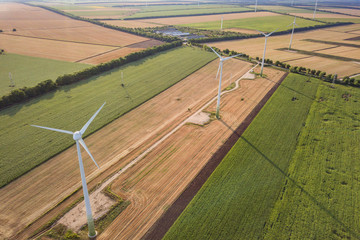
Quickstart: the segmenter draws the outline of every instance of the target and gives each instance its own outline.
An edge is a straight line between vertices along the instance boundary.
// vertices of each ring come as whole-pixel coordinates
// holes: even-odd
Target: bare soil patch
[[[194,111],[216,94],[218,83],[215,77],[218,66],[218,61],[213,61],[177,84],[93,134],[85,139],[87,145],[100,166],[102,170],[98,170],[87,155],[83,155],[84,165],[87,176],[88,185],[90,189],[114,172],[122,168],[154,142],[191,114],[188,110]],[[8,238],[25,228],[29,223],[36,222],[13,239],[25,239],[38,228],[45,224],[72,203],[82,196],[81,190],[54,209],[58,203],[77,189],[81,187],[81,181],[76,158],[76,147],[71,147],[18,179],[9,184],[0,190],[0,201],[5,204],[0,204],[0,238]],[[245,73],[249,68],[251,64],[235,60],[229,60],[224,64],[223,87],[228,86],[231,81]],[[52,208],[48,214],[41,216]]]
[[[324,10],[328,11],[341,13],[355,15],[360,16],[360,9],[356,9],[342,8],[320,8],[320,10]]]
[[[112,190],[125,196],[131,203],[98,238],[103,239],[140,239],[163,214],[186,188],[212,158],[216,152],[220,149],[238,127],[247,117],[264,97],[281,78],[285,73],[266,68],[265,72],[270,79],[240,80],[240,88],[223,96],[221,108],[221,121],[217,120],[211,122],[203,127],[194,125],[184,125],[147,155],[139,162],[113,182]],[[216,100],[205,111],[214,112],[216,105]]]
[[[148,19],[147,22],[158,24],[167,25],[176,25],[194,23],[207,22],[220,20],[222,15],[223,16],[223,20],[226,20],[239,19],[257,17],[270,16],[277,16],[278,14],[270,12],[247,12],[243,13],[220,14],[209,15],[199,16],[179,17],[161,18]]]

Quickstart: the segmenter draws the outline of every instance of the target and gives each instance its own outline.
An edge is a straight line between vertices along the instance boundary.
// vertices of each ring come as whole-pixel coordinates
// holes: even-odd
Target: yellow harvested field
[[[115,49],[113,51],[107,52],[103,54],[85,59],[78,62],[90,64],[95,64],[104,63],[117,58],[123,57],[131,53],[140,51],[145,49],[148,47],[155,46],[163,44],[161,41],[155,40],[148,40],[143,42],[134,44],[123,48]]]
[[[351,47],[339,46],[339,47],[318,51],[315,52],[326,54],[339,56],[344,57],[352,58],[360,60],[360,49],[358,48]]]
[[[278,14],[270,12],[245,12],[247,13],[243,13],[221,14],[208,15],[200,16],[195,16],[181,17],[159,18],[150,19],[146,22],[165,25],[176,25],[185,24],[196,23],[205,22],[216,21],[221,19],[221,16],[223,16],[223,20],[243,19],[244,18],[262,17],[267,16],[278,16]]]
[[[146,22],[146,20],[106,20],[102,21],[102,22],[116,26],[131,28],[140,28],[153,27],[162,26],[162,24],[151,23],[147,21],[151,21],[151,20],[148,19]]]
[[[356,15],[360,16],[360,9],[356,9],[340,8],[320,8],[320,10],[324,10],[334,12],[342,13],[347,14]]]
[[[0,34],[0,38],[1,46],[7,52],[30,56],[46,58],[59,60],[75,62],[88,57],[96,55],[116,49],[115,47],[104,46],[98,45],[93,45],[60,41],[40,39],[34,38],[15,36],[3,34]]]
[[[321,70],[330,73],[335,73],[342,77],[342,76],[360,73],[360,64],[355,62],[351,62],[313,56],[285,50],[277,50],[281,48],[288,48],[290,40],[290,35],[268,37],[266,56],[265,58],[286,62],[294,66],[301,66],[313,69]],[[359,28],[360,24],[354,24],[349,26],[329,28],[300,33],[295,33],[293,39],[292,48],[295,49],[307,51],[312,51],[337,56],[353,58],[358,58],[359,54],[358,48],[341,46],[334,44],[330,44],[305,41],[305,39],[310,39],[322,41],[329,41],[341,43],[358,44],[359,46],[359,41],[344,40],[358,36],[352,33],[340,32],[340,30],[347,31]],[[264,38],[254,38],[256,39],[239,40],[220,42],[209,43],[209,45],[217,47],[221,49],[229,49],[248,54],[252,57],[257,57],[262,58],[264,46]]]
[[[159,45],[161,42],[157,41],[153,41],[148,38],[106,28],[86,22],[76,20],[39,8],[17,3],[0,3],[0,27],[4,32],[0,35],[1,47],[7,52],[39,57],[75,62],[94,57],[98,58],[89,61],[96,64],[114,59],[132,52],[144,49],[147,47]],[[122,47],[128,47],[128,49],[121,50],[118,54],[109,54]],[[120,55],[121,51],[124,55]]]

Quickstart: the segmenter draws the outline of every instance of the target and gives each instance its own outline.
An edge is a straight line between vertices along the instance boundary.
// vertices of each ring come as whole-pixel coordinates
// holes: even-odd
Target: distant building
[[[201,35],[191,34],[186,32],[182,32],[174,28],[166,28],[168,29],[161,30],[157,30],[156,32],[157,34],[161,34],[170,36],[177,37],[185,41],[190,40],[188,39],[202,38],[206,36]]]

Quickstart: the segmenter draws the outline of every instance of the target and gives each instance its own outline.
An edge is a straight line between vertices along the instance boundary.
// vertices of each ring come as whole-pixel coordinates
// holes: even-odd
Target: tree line
[[[300,66],[291,66],[290,64],[279,61],[274,62],[273,60],[269,59],[264,59],[264,63],[278,67],[291,72],[316,78],[328,82],[333,82],[339,84],[352,86],[356,87],[360,87],[360,80],[352,77],[346,76],[342,80],[338,79],[336,74],[327,74],[326,72],[319,70],[307,68]],[[219,48],[211,47],[216,51],[220,53],[221,52],[226,55],[230,56],[239,54],[243,54],[239,57],[249,61],[253,61],[254,60],[251,56],[237,52],[232,50],[226,49],[222,51]],[[212,52],[212,50],[206,45],[202,45],[194,42],[193,46],[203,47],[202,48],[207,51]],[[256,57],[255,59],[257,62],[261,62],[263,58]]]
[[[169,49],[177,47],[182,45],[182,41],[177,41],[149,48],[138,52],[131,53],[126,56],[104,63],[70,74],[66,74],[58,77],[55,82],[51,80],[46,80],[39,83],[33,87],[25,87],[13,90],[9,94],[5,95],[0,98],[0,109],[40,96],[44,94],[55,90],[62,86],[71,84],[91,77],[105,72],[124,65]]]

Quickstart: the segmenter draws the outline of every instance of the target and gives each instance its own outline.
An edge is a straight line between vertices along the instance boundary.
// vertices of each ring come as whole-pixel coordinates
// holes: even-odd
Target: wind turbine
[[[317,5],[318,0],[316,0],[315,5],[313,16],[313,21],[315,18],[316,13]]]
[[[9,72],[9,76],[10,82],[12,84],[8,85],[11,87],[15,87],[15,83],[12,76],[11,72]]]
[[[221,16],[221,30],[223,30],[223,16]]]
[[[293,22],[294,23],[292,23],[287,26],[293,25],[293,27],[291,37],[289,47],[289,51],[291,48],[293,37],[295,25],[298,26],[296,23],[296,15]]]
[[[255,5],[255,12],[257,12],[257,0],[256,0]]]
[[[103,107],[106,104],[104,103],[95,113],[82,128],[80,131],[73,132],[65,130],[58,129],[46,127],[35,125],[31,125],[31,126],[45,129],[62,133],[71,134],[76,143],[80,170],[81,178],[82,182],[83,192],[86,209],[87,218],[88,224],[89,234],[88,234],[90,238],[94,238],[96,235],[93,218],[92,216],[92,212],[90,204],[88,191],[86,182],[86,178],[83,165],[81,154],[80,145],[78,144],[81,144],[83,148],[84,148],[91,158],[97,167],[100,168],[91,154],[85,143],[82,138],[82,136],[87,129],[88,127]]]
[[[267,39],[268,37],[278,30],[277,28],[276,30],[270,33],[266,34],[262,32],[257,30],[259,32],[265,36],[265,43],[263,55],[261,69],[261,74],[260,72],[261,77],[263,75],[263,71],[265,56],[266,51]]]
[[[219,87],[218,90],[217,105],[216,112],[216,116],[219,120],[220,101],[221,91],[222,73],[223,66],[223,62],[227,60],[235,57],[240,55],[242,54],[238,54],[233,56],[227,57],[225,58],[218,54],[214,49],[210,47],[213,52],[220,58],[220,61],[216,77],[216,79],[220,71]]]

